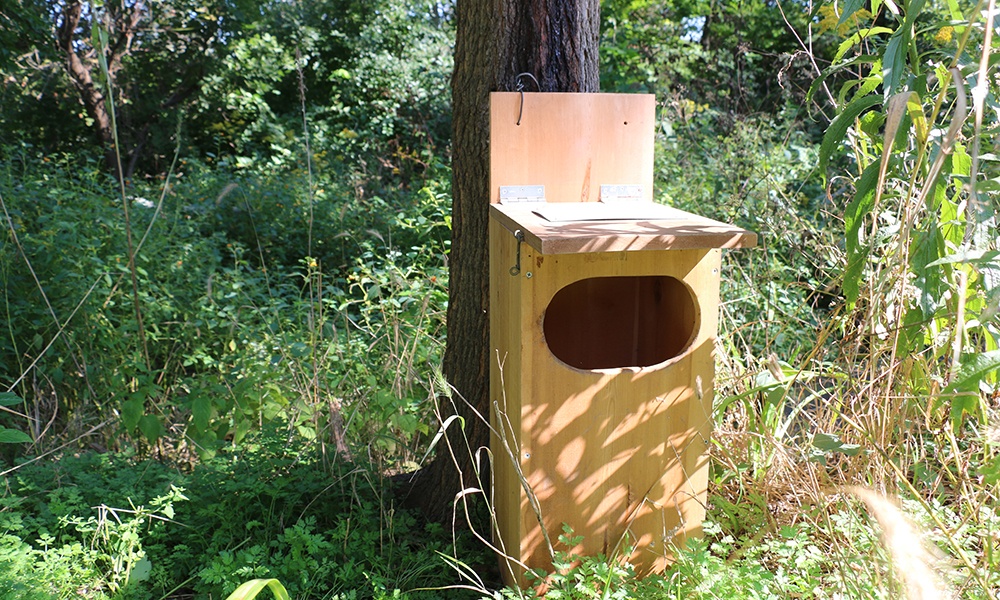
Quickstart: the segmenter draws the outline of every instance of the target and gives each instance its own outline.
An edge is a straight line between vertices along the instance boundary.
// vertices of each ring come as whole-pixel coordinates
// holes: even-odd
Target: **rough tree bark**
[[[409,499],[428,517],[442,522],[451,521],[456,494],[461,490],[489,484],[477,480],[470,452],[489,447],[489,392],[488,301],[489,297],[487,229],[489,194],[489,92],[515,90],[517,74],[532,73],[543,92],[597,92],[598,87],[599,0],[459,0],[456,7],[455,67],[452,82],[453,116],[453,225],[450,266],[447,346],[444,361],[444,374],[454,390],[453,404],[464,420],[466,444],[456,422],[449,429],[447,443],[440,443],[435,459],[414,477]],[[524,79],[526,91],[534,91],[534,82]],[[450,410],[449,402],[443,402],[443,410]]]

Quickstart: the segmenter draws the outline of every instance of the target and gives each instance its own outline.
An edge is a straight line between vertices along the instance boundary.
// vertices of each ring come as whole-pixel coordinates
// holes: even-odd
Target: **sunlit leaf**
[[[871,36],[886,33],[893,33],[892,29],[880,26],[860,30],[841,42],[835,55],[832,62],[836,65],[849,49],[857,45],[865,39]]]
[[[979,250],[965,249],[946,256],[928,264],[927,266],[935,266],[947,264],[960,263],[980,264],[981,263],[993,263],[1000,260],[1000,251],[985,251]]]
[[[820,158],[819,165],[821,173],[825,176],[829,159],[840,143],[845,137],[848,130],[862,113],[874,106],[882,103],[882,98],[875,96],[866,96],[853,101],[845,107],[841,113],[831,123],[824,135],[820,150]]]
[[[22,431],[6,428],[0,426],[0,443],[30,443],[33,441],[31,437]]]
[[[278,600],[290,600],[288,593],[282,584],[276,579],[257,579],[246,582],[241,585],[231,594],[227,598],[227,600],[251,600],[257,597],[260,592],[267,588],[271,591],[274,597]]]

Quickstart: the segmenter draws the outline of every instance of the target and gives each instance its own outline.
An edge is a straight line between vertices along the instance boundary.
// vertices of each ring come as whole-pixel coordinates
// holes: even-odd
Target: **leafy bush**
[[[61,456],[57,462],[34,462],[16,470],[0,503],[0,586],[5,598],[63,597],[158,598],[190,592],[201,597],[225,597],[248,578],[277,578],[295,598],[372,598],[407,597],[406,590],[445,586],[452,582],[437,553],[470,557],[480,552],[460,539],[457,547],[441,526],[421,523],[413,514],[394,506],[383,481],[365,470],[342,463],[325,465],[316,446],[294,437],[291,443],[274,427],[264,435],[253,435],[242,444],[184,471],[156,462],[119,455],[87,453]]]
[[[210,456],[228,440],[238,441],[263,420],[279,418],[301,434],[372,449],[390,461],[411,460],[433,412],[430,394],[440,356],[447,277],[444,262],[449,232],[446,191],[433,181],[395,208],[375,197],[371,208],[381,221],[368,223],[356,207],[346,208],[340,196],[313,194],[312,209],[341,218],[317,220],[311,257],[308,243],[281,243],[309,224],[308,180],[207,171],[196,163],[185,164],[161,188],[135,184],[129,197],[135,240],[142,240],[136,259],[137,287],[130,286],[121,204],[94,162],[79,163],[68,157],[40,157],[23,148],[11,150],[0,183],[0,195],[10,215],[0,252],[8,326],[0,340],[0,381],[15,386],[26,414],[46,415],[29,428],[35,441],[61,430],[72,434],[93,423],[115,423],[154,449],[163,441]],[[26,429],[26,423],[6,413],[0,425]],[[139,343],[139,315],[147,344]],[[84,424],[54,417],[85,418]]]

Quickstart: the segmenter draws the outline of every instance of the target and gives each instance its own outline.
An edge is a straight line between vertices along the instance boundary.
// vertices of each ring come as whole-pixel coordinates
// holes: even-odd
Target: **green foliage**
[[[675,562],[665,573],[638,579],[632,566],[625,562],[600,556],[580,557],[558,552],[552,573],[539,572],[534,575],[537,584],[545,583],[544,592],[539,597],[557,599],[615,598],[642,599],[691,598],[784,599],[790,597],[851,597],[890,598],[893,589],[885,584],[890,561],[879,545],[878,533],[864,513],[849,504],[832,503],[824,521],[809,521],[767,529],[734,531],[711,520],[704,523],[705,539],[689,539],[684,548],[676,549]],[[507,588],[501,594],[506,598],[524,598],[523,593]],[[561,544],[569,546],[578,542],[566,535],[560,537]],[[834,542],[850,550],[828,551],[827,546]]]
[[[723,329],[733,332],[733,354],[766,357],[772,352],[791,364],[815,347],[816,333],[837,303],[830,281],[838,273],[838,241],[833,228],[837,222],[816,175],[817,146],[793,115],[740,117],[734,121],[708,106],[684,101],[669,104],[660,111],[661,126],[657,134],[656,191],[658,200],[721,221],[735,223],[759,234],[760,248],[726,255],[723,277]]]
[[[708,2],[703,0],[602,0],[601,5],[602,19],[601,42],[601,88],[606,91],[649,92],[669,101],[705,104],[728,114],[749,115],[760,113],[777,114],[791,102],[800,105],[815,74],[794,33],[806,29],[810,16],[807,11],[760,1],[733,3]],[[813,50],[821,59],[833,52],[824,39],[813,40]]]
[[[0,597],[112,598],[215,597],[285,589],[292,598],[385,598],[451,592],[438,552],[463,568],[493,562],[395,506],[381,476],[414,468],[430,442],[447,298],[450,3],[341,0],[158,3],[115,71],[115,103],[124,146],[135,150],[138,177],[127,183],[141,315],[149,342],[149,360],[137,348],[121,200],[91,147],[89,124],[51,42],[54,3],[38,0],[0,11],[0,194],[5,209],[0,247],[0,450],[9,484],[0,502]],[[902,490],[906,512],[919,518],[928,539],[959,562],[966,578],[953,586],[970,599],[997,587],[996,510],[1000,472],[996,435],[998,263],[995,212],[996,63],[982,14],[968,6],[849,1],[816,9],[764,2],[603,1],[601,72],[604,91],[647,91],[658,97],[656,199],[759,232],[761,248],[727,255],[723,280],[717,436],[706,538],[692,539],[666,574],[641,580],[618,558],[557,555],[546,595],[553,598],[890,597],[897,592],[874,523],[855,504],[818,494],[848,483]],[[22,463],[27,454],[68,443],[55,462]],[[74,454],[78,437],[126,454]],[[823,133],[815,116],[836,106],[837,116]]]
[[[367,196],[387,196],[393,188],[410,184],[415,177],[433,176],[442,165],[441,154],[450,134],[447,107],[447,84],[451,66],[448,23],[433,14],[433,4],[386,2],[376,4],[347,0],[327,0],[292,6],[278,2],[240,38],[232,41],[219,69],[211,73],[190,114],[192,143],[196,152],[214,163],[252,170],[284,170],[295,166],[304,170],[306,141],[303,119],[308,119],[310,159],[316,173],[336,172],[338,183],[365,200]]]
[[[330,408],[350,416],[348,436],[356,446],[377,445],[379,456],[406,461],[425,433],[432,408],[429,393],[440,357],[447,276],[443,266],[449,232],[446,193],[433,181],[396,208],[375,197],[368,204],[382,222],[368,219],[340,195],[315,193],[312,210],[340,216],[317,225],[313,258],[306,256],[307,244],[279,244],[280,239],[302,239],[295,233],[308,225],[308,181],[267,176],[210,174],[195,163],[182,166],[162,193],[139,187],[131,198],[135,239],[144,240],[135,258],[143,320],[150,341],[150,369],[130,341],[136,318],[128,293],[123,221],[109,184],[95,162],[75,164],[67,157],[38,157],[24,149],[5,165],[0,194],[11,217],[0,253],[8,328],[0,339],[0,381],[15,383],[24,404],[65,415],[85,405],[101,420],[117,414],[123,430],[153,446],[179,423],[185,438],[207,457],[230,439],[238,442],[263,420],[279,418],[304,435],[331,435]],[[44,390],[54,391],[58,406],[43,405]],[[21,429],[27,424],[6,413],[0,418]]]
[[[84,2],[79,25],[71,34],[72,44],[92,80],[101,79],[90,37],[92,24],[100,23],[112,33],[106,57],[114,83],[117,132],[126,173],[157,175],[167,170],[179,142],[195,157],[246,167],[286,167],[303,163],[303,117],[308,113],[313,160],[318,167],[352,173],[358,187],[382,188],[381,177],[402,183],[435,167],[448,136],[447,83],[450,70],[450,27],[442,4],[427,2],[328,0],[298,4],[269,0],[169,0],[152,6],[130,0],[121,2]],[[6,7],[2,15],[0,62],[0,147],[25,142],[48,153],[88,151],[93,144],[94,120],[84,107],[91,100],[77,90],[85,85],[69,76],[58,36],[67,6],[53,0],[33,0]]]
[[[909,384],[918,393],[942,393],[942,401],[951,404],[952,427],[959,428],[967,415],[981,419],[985,416],[977,396],[996,385],[996,354],[1000,333],[992,319],[998,295],[995,275],[1000,266],[991,250],[997,242],[995,198],[991,191],[994,166],[991,156],[984,156],[980,141],[996,128],[993,82],[987,71],[992,48],[982,46],[983,25],[975,12],[957,29],[958,5],[951,11],[934,10],[918,0],[901,6],[901,13],[887,15],[889,38],[870,38],[862,49],[852,37],[845,41],[844,63],[873,65],[865,79],[881,84],[881,88],[858,86],[858,80],[844,82],[840,97],[857,87],[853,99],[844,106],[823,141],[821,167],[845,141],[850,144],[850,180],[855,192],[845,211],[847,262],[842,286],[849,306],[869,311],[878,321],[872,326],[892,342],[886,350],[905,358]],[[968,111],[967,85],[974,86],[973,111]]]
[[[282,584],[276,579],[255,579],[247,582],[238,587],[226,600],[251,600],[257,597],[258,594],[265,589],[269,589],[277,600],[289,600],[290,597]]]
[[[300,437],[290,445],[273,429],[266,435],[252,437],[241,451],[223,452],[185,472],[154,461],[138,461],[125,456],[87,454],[61,457],[58,462],[26,465],[14,474],[0,503],[0,588],[5,598],[74,597],[81,593],[94,598],[159,598],[178,593],[225,598],[251,579],[278,579],[292,598],[370,598],[407,597],[406,590],[449,584],[437,552],[477,554],[464,540],[456,547],[442,527],[422,524],[410,513],[393,506],[380,480],[369,478],[370,472],[345,465],[329,468]]]

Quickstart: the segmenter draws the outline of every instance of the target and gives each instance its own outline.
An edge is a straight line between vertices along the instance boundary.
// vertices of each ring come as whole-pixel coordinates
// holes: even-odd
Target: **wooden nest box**
[[[652,202],[655,105],[651,95],[538,93],[492,93],[491,102],[490,312],[492,439],[497,546],[504,554],[500,561],[507,583],[524,585],[524,568],[551,568],[549,545],[575,554],[626,557],[641,575],[663,571],[670,561],[672,547],[699,533],[705,510],[713,397],[714,353],[719,297],[721,249],[755,246],[756,234]],[[560,548],[557,541],[565,523],[584,541],[576,548]]]

